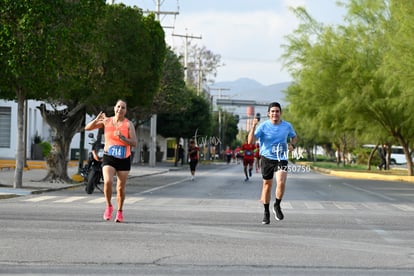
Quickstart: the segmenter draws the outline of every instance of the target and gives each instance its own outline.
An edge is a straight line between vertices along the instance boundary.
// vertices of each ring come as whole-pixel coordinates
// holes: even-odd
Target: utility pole
[[[195,39],[202,39],[202,37],[200,36],[195,36],[186,34],[184,35],[176,34],[172,34],[172,36],[183,37],[185,38],[185,45],[184,52],[185,50],[184,57],[184,79],[187,84],[188,80],[188,51],[189,41],[188,41],[190,38]]]
[[[201,64],[202,64],[201,60],[201,56],[199,54],[198,59],[198,68],[197,73],[198,71],[197,80],[197,95],[199,96],[202,90],[202,73]]]
[[[149,153],[150,153],[149,160],[149,165],[151,166],[155,166],[156,164],[156,154],[157,134],[157,114],[153,114],[151,117],[150,122],[150,140],[151,138]],[[156,10],[154,11],[147,11],[147,13],[152,12],[154,12],[156,16],[156,20],[160,22],[160,16],[161,14],[172,15],[177,15],[180,13],[176,12],[168,12],[162,11],[160,10],[161,6],[161,0],[157,0],[156,3]]]
[[[219,132],[219,136],[220,142],[223,140],[222,139],[222,125],[221,106],[220,108],[217,104],[218,114]],[[222,91],[228,91],[232,89],[226,88],[208,88],[211,90],[215,90],[219,92],[218,99],[221,99],[222,95]],[[220,143],[219,146],[219,157],[221,154],[222,147],[221,143]]]

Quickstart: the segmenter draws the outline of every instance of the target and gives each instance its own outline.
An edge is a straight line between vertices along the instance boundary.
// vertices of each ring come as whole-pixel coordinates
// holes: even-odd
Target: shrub
[[[357,149],[355,149],[353,153],[357,156],[357,164],[363,165],[361,164],[367,164],[371,151],[371,149],[361,148]],[[380,163],[380,159],[377,153],[378,152],[375,152],[371,161],[371,164],[378,164]]]
[[[52,147],[50,143],[46,141],[44,141],[40,143],[42,148],[42,153],[43,157],[44,157],[48,156],[51,151]]]

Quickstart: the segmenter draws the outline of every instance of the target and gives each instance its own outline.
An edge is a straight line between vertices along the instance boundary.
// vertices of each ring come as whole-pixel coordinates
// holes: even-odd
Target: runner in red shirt
[[[193,182],[195,175],[195,173],[199,158],[199,153],[200,149],[194,140],[191,140],[189,144],[188,155],[189,163],[191,174],[191,179]]]
[[[245,142],[242,146],[241,148],[241,152],[243,155],[243,162],[245,178],[245,182],[249,180],[249,175],[251,178],[252,174],[252,170],[255,156],[254,151],[256,147],[255,144],[252,143],[252,144],[247,143],[247,136]],[[247,168],[249,167],[248,172],[249,170],[249,174],[248,175]]]
[[[229,164],[231,161],[233,155],[233,151],[231,150],[230,146],[227,146],[225,152],[227,164]]]
[[[236,159],[236,164],[239,164],[239,161],[243,159],[243,157],[240,151],[241,151],[241,150],[240,146],[237,146],[234,151],[235,161]]]

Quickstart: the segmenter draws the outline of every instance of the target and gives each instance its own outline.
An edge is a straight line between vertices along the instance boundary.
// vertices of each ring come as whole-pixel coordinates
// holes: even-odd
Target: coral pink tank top
[[[128,158],[131,154],[131,149],[130,145],[121,140],[117,134],[116,136],[116,131],[118,131],[125,137],[129,138],[129,123],[128,119],[124,118],[121,125],[117,128],[113,123],[113,118],[115,117],[110,117],[105,123],[104,133],[105,139],[105,146],[104,151],[105,149],[106,154],[113,156],[117,158]]]

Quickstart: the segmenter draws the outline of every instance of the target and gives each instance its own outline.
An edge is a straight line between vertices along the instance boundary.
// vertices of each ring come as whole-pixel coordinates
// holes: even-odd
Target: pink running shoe
[[[103,215],[103,219],[106,220],[111,220],[112,218],[113,206],[111,205],[109,206],[107,206]]]
[[[124,220],[122,211],[120,211],[118,210],[116,215],[115,222],[120,223],[122,223]]]

